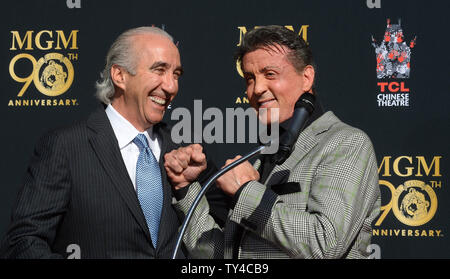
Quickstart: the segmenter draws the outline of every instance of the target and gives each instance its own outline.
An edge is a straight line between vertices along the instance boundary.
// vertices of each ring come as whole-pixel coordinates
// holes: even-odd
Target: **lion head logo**
[[[64,70],[62,66],[53,60],[50,60],[47,65],[44,69],[41,76],[40,80],[42,84],[46,87],[51,89],[52,90],[59,90],[64,87],[67,74]]]
[[[437,196],[433,189],[422,181],[416,180],[407,181],[396,189],[393,195],[393,204],[392,206],[393,212],[397,219],[403,223],[410,226],[419,226],[424,224],[431,220],[435,214],[437,209]]]
[[[50,96],[57,96],[62,94],[67,91],[70,87],[73,81],[74,75],[74,71],[73,66],[69,59],[61,54],[57,53],[48,53],[43,57],[38,60],[36,64],[36,69],[33,79],[36,87],[39,91],[45,95]]]
[[[406,218],[410,218],[413,220],[419,220],[427,216],[428,210],[430,206],[430,202],[425,199],[425,195],[413,188],[410,188],[407,193],[404,197],[401,203],[400,208],[403,214]]]

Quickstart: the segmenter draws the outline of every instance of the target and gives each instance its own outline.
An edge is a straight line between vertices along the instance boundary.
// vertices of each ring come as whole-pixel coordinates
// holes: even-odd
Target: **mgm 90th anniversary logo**
[[[423,156],[400,156],[396,158],[392,158],[392,156],[385,156],[382,161],[378,170],[380,177],[379,183],[382,190],[388,190],[386,195],[382,195],[382,199],[381,214],[377,220],[373,232],[373,236],[404,237],[439,237],[444,235],[442,229],[437,228],[423,227],[435,218],[438,207],[438,194],[442,187],[440,164],[441,156],[435,156],[431,159],[427,159]],[[396,219],[403,224],[409,227],[409,229],[399,228],[387,228],[382,225],[390,212],[392,212]],[[396,188],[392,182],[401,178],[402,182]],[[384,196],[388,196],[388,203],[384,202]]]
[[[9,65],[9,73],[11,78],[18,83],[16,97],[17,98],[8,100],[8,107],[51,106],[73,106],[78,105],[77,99],[71,98],[61,98],[59,97],[68,91],[72,84],[74,79],[74,71],[73,62],[78,60],[78,46],[77,42],[79,30],[73,30],[69,32],[61,30],[57,30],[53,31],[47,30],[36,31],[30,30],[24,32],[13,30],[11,32],[11,44],[9,49],[13,55]],[[30,90],[30,86],[32,83],[39,93],[43,95],[36,99],[36,91]]]

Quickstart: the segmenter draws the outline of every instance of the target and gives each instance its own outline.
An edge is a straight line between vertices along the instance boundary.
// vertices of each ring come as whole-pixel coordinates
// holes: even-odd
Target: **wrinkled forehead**
[[[140,34],[134,36],[133,41],[133,50],[136,58],[144,60],[158,60],[172,65],[175,67],[180,67],[180,55],[178,49],[175,45],[170,38],[159,34]],[[141,61],[135,61],[138,63]]]
[[[144,33],[140,34],[136,34],[130,37],[131,44],[136,50],[140,50],[158,48],[163,48],[174,52],[178,52],[178,48],[175,45],[171,39],[166,36],[160,34],[154,33]]]

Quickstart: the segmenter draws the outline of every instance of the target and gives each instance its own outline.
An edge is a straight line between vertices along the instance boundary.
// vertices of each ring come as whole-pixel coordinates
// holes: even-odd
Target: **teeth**
[[[270,100],[265,101],[261,103],[259,104],[262,105],[263,105],[272,101],[274,101],[272,99]]]
[[[154,102],[160,105],[165,105],[166,103],[166,99],[162,99],[158,97],[152,96],[148,97]]]

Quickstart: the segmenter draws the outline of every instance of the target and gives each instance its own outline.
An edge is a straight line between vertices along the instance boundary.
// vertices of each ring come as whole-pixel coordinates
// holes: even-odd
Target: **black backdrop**
[[[153,25],[164,28],[178,41],[185,73],[180,81],[180,91],[171,108],[180,107],[193,108],[194,99],[202,100],[203,110],[210,107],[227,108],[248,107],[244,92],[244,84],[237,72],[233,54],[244,26],[248,31],[256,26],[274,24],[289,26],[306,38],[312,47],[317,63],[317,89],[324,107],[335,112],[340,119],[365,131],[373,140],[379,166],[383,213],[374,226],[372,252],[372,258],[450,258],[449,241],[450,194],[447,188],[449,165],[449,113],[445,108],[450,100],[448,72],[445,68],[449,63],[447,30],[449,25],[448,14],[450,6],[447,1],[375,1],[373,9],[370,1],[162,1],[87,1],[45,0],[31,1],[18,0],[5,2],[0,12],[1,27],[0,74],[2,89],[0,100],[1,138],[0,237],[6,232],[12,208],[36,140],[47,130],[69,124],[88,115],[99,104],[94,97],[96,80],[104,66],[104,58],[111,43],[123,30],[144,25]],[[378,79],[376,74],[377,60],[371,37],[375,37],[377,46],[382,42],[388,19],[392,25],[400,22],[407,45],[416,37],[415,46],[411,49],[409,78],[389,77]],[[73,65],[73,83],[56,96],[47,96],[42,86],[37,85],[49,61],[39,59],[50,53],[58,53],[69,60],[58,62],[67,75]],[[209,148],[219,166],[227,159],[251,150],[251,145],[239,144],[211,144]],[[377,100],[378,94],[393,96],[404,94],[409,95],[409,106],[379,106]],[[402,204],[408,202],[407,193],[420,193],[415,196],[418,201],[408,214]],[[29,84],[22,96],[18,96],[27,79]],[[410,212],[418,212],[419,204],[423,205],[420,216]],[[388,85],[382,93],[379,81]],[[36,81],[32,81],[32,73],[36,73]],[[165,119],[170,120],[170,110]],[[33,57],[37,64],[33,68]]]

